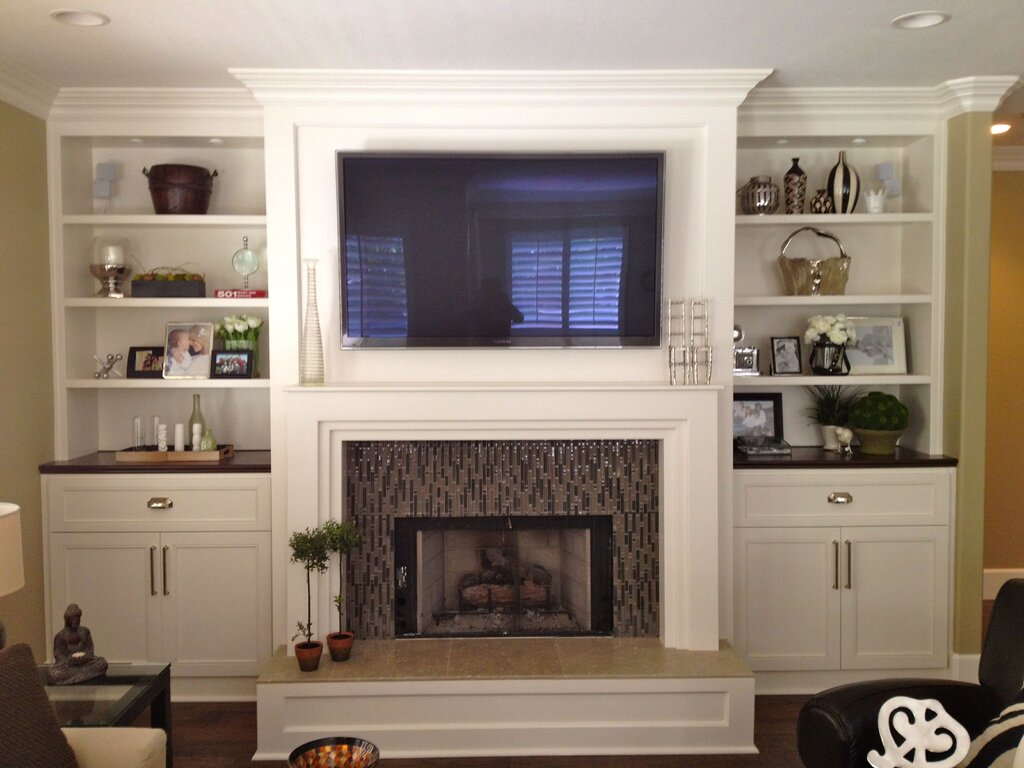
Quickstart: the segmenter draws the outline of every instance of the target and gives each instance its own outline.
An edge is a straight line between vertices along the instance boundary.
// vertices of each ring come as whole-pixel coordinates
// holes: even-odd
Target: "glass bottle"
[[[200,399],[200,394],[193,394],[193,409],[188,424],[188,440],[195,434],[194,426],[199,424],[200,428],[199,432],[202,436],[207,430],[207,424],[201,410]]]
[[[324,383],[324,358],[316,295],[316,260],[305,258],[306,272],[306,305],[303,323],[300,353],[300,384],[305,385],[320,385]]]
[[[807,176],[798,164],[799,158],[792,158],[792,165],[784,177],[785,201],[785,213],[790,214],[802,214],[805,202],[807,185]]]

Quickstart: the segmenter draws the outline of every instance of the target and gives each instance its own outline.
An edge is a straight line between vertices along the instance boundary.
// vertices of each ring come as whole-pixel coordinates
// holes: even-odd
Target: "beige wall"
[[[26,578],[26,588],[0,599],[0,615],[7,626],[8,642],[29,642],[38,660],[49,654],[44,627],[41,510],[38,465],[53,458],[53,418],[46,176],[46,133],[43,121],[0,101],[0,327],[6,329],[0,340],[0,500],[21,505]]]
[[[974,655],[981,650],[982,564],[985,492],[985,432],[991,184],[991,114],[978,112],[959,115],[948,122],[949,139],[947,223],[945,342],[943,452],[959,458],[958,472],[954,580],[954,652]]]
[[[1024,359],[1013,340],[1024,338],[1024,314],[1020,310],[1024,279],[1024,172],[994,172],[992,187],[990,305],[989,316],[989,358],[984,546],[984,568],[1024,569],[1024,539],[1021,535],[1022,506],[1018,484],[1023,470],[1020,430],[1024,422],[1018,402],[1020,383],[1024,378]]]

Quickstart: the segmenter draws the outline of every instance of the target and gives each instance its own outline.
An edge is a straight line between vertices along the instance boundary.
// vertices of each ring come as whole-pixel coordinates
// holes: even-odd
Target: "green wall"
[[[46,173],[46,133],[44,121],[0,101],[0,328],[0,358],[3,362],[0,391],[0,500],[21,505],[26,582],[24,589],[0,599],[0,615],[7,627],[8,643],[28,642],[39,661],[48,655],[44,621],[41,508],[38,465],[53,458],[53,399]]]
[[[980,654],[981,644],[984,512],[985,504],[985,428],[988,356],[989,250],[991,195],[991,114],[977,112],[960,115],[948,121],[946,291],[943,396],[944,419],[943,452],[958,458],[953,648],[959,654]]]

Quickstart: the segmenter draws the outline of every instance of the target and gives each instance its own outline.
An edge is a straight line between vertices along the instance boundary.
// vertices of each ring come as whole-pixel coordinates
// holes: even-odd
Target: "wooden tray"
[[[115,452],[115,461],[128,463],[151,464],[209,462],[219,462],[233,457],[235,452],[232,444],[218,446],[218,450],[198,451],[158,451],[152,445],[139,449],[130,448]]]

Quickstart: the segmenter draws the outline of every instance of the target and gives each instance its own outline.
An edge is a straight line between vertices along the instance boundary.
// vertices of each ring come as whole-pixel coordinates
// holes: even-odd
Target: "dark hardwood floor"
[[[566,757],[387,759],[381,761],[382,768],[540,768],[623,768],[627,766],[643,766],[647,768],[799,768],[800,762],[796,751],[795,724],[799,709],[807,696],[766,696],[756,698],[755,743],[760,751],[759,755],[729,755]],[[256,745],[256,708],[254,703],[175,703],[172,708],[175,768],[240,768],[254,765],[251,761]],[[268,768],[286,768],[286,762],[262,762],[255,765]]]

